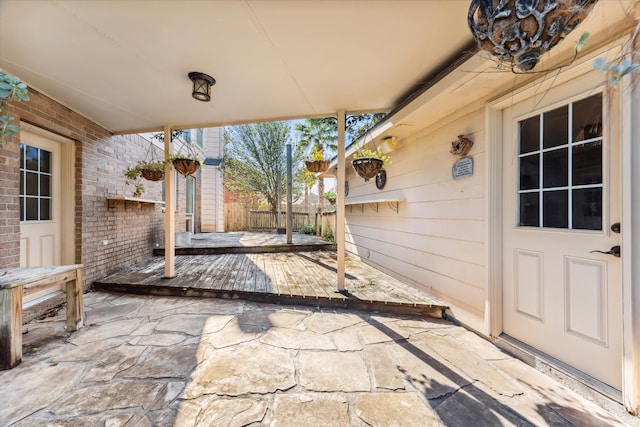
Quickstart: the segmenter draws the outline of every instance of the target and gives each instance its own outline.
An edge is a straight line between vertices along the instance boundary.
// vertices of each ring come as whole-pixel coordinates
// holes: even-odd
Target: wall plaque
[[[463,157],[455,162],[452,168],[452,175],[453,179],[457,179],[472,176],[473,174],[473,157]]]

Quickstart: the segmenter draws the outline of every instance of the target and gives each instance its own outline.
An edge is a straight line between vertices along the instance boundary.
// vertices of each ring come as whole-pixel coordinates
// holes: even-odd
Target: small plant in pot
[[[371,150],[363,146],[353,155],[352,165],[357,174],[365,180],[365,183],[376,176],[391,163],[390,157],[382,152],[381,148],[379,147],[375,150]]]
[[[152,161],[140,160],[135,165],[127,168],[124,173],[126,180],[126,184],[130,185],[135,181],[135,190],[133,196],[136,197],[141,197],[144,190],[144,186],[140,181],[141,177],[151,181],[161,181],[164,177],[164,169],[165,163],[161,161]]]
[[[324,158],[324,151],[322,146],[315,145],[313,149],[311,155],[309,159],[305,160],[305,164],[308,171],[316,173],[324,172],[329,169],[330,160]]]
[[[335,205],[336,201],[336,197],[337,197],[336,193],[329,191],[324,194],[324,198],[328,200],[329,201],[331,205]]]

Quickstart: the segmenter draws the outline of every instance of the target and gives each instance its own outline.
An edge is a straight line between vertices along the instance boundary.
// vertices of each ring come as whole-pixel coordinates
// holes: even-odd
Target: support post
[[[165,184],[165,269],[164,278],[171,278],[175,276],[175,210],[176,202],[174,197],[175,193],[175,187],[174,170],[169,158],[171,151],[172,144],[171,137],[171,127],[168,125],[164,125],[164,151],[166,164],[165,165],[165,176],[164,180]]]
[[[345,138],[346,114],[344,110],[339,110],[337,113],[338,132],[337,165],[337,181],[336,224],[334,234],[336,242],[337,256],[337,292],[345,291],[345,176],[346,172],[345,165]]]
[[[71,280],[66,283],[67,311],[66,328],[67,332],[75,331],[83,326],[83,278],[82,269],[81,267],[75,270],[75,279]]]
[[[292,200],[292,147],[290,143],[286,145],[286,154],[287,176],[287,195],[286,193],[287,201],[286,226],[286,240],[287,244],[292,244],[292,231],[293,223]]]
[[[277,176],[277,224],[276,229],[280,229],[282,225],[282,220],[281,203],[282,199],[281,194],[281,171],[280,167],[278,167]]]
[[[20,285],[12,288],[6,288],[0,289],[0,370],[10,369],[21,363],[22,358],[22,293],[23,289]]]

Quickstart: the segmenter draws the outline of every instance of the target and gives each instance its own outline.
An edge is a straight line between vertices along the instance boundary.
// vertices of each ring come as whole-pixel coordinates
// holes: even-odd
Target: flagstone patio
[[[24,362],[11,370],[0,372],[0,425],[7,426],[312,426],[446,426],[543,425],[569,426],[624,425],[620,420],[548,377],[504,353],[480,337],[445,320],[306,307],[292,307],[227,300],[122,295],[94,292],[85,295],[86,327],[73,333],[64,332],[64,309],[53,317],[24,325]]]

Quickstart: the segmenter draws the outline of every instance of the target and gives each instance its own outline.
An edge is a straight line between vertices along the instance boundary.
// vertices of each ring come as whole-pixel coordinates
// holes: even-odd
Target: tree
[[[291,128],[288,122],[281,121],[233,126],[225,129],[225,172],[230,178],[227,182],[227,188],[233,192],[243,194],[257,193],[267,201],[272,211],[277,210],[277,195],[279,186],[282,195],[286,194],[286,145],[289,141]],[[293,174],[294,179],[299,175],[295,172],[300,168],[302,157],[299,150],[295,149],[292,154]],[[294,183],[294,190],[300,191],[301,183]],[[278,175],[281,179],[278,183]]]
[[[297,146],[310,157],[319,159],[332,157],[336,153],[337,147],[337,117],[326,117],[324,118],[313,118],[307,119],[305,123],[297,124],[296,129],[300,134],[300,140]],[[346,132],[349,143],[356,140],[372,127],[386,115],[386,113],[366,113],[368,114],[346,116]],[[321,176],[318,180],[318,189],[319,203],[324,205],[324,181]]]
[[[300,139],[298,143],[299,149],[315,159],[316,157],[320,160],[327,157],[335,152],[337,148],[337,126],[334,126],[322,118],[311,118],[302,123],[297,125],[296,129],[300,134]],[[319,203],[324,205],[324,200],[323,196],[324,190],[324,178],[318,177],[318,189]]]

